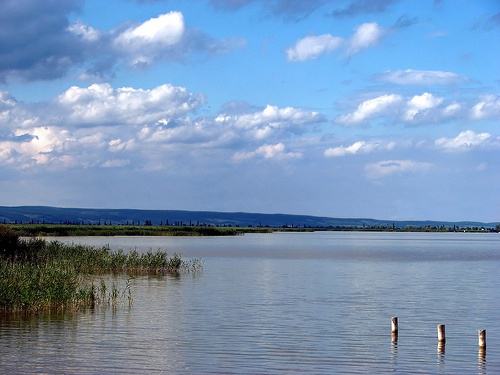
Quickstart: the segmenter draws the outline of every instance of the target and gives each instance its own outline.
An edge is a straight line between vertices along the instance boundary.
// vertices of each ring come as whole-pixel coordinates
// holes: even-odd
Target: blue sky
[[[312,0],[308,1],[276,0],[2,0],[0,10],[0,205],[48,205],[66,207],[173,209],[305,214],[336,217],[367,217],[371,218],[500,221],[500,3],[495,0]]]

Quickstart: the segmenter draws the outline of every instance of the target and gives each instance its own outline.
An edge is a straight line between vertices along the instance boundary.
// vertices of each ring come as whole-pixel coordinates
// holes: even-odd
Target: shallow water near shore
[[[178,276],[137,277],[130,280],[134,304],[70,314],[46,314],[29,318],[0,319],[0,373],[35,374],[198,374],[202,373],[227,374],[267,374],[298,373],[322,374],[427,373],[452,374],[500,374],[500,235],[492,233],[387,233],[317,232],[298,233],[249,234],[233,237],[86,237],[56,238],[62,242],[84,243],[99,246],[108,244],[113,249],[145,251],[159,249],[181,254],[183,259],[200,258],[205,262],[203,272]],[[440,349],[437,342],[437,325],[441,323],[446,325],[446,345]],[[399,317],[399,333],[397,343],[391,342],[391,316]],[[478,349],[477,329],[487,330],[487,348],[485,352]],[[118,284],[127,282],[124,277],[113,280]]]

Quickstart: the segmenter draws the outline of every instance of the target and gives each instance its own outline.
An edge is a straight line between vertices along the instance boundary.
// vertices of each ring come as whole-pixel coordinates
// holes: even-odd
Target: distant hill
[[[305,215],[252,213],[169,210],[112,209],[66,208],[43,206],[20,206],[16,207],[0,206],[0,223],[48,223],[59,224],[64,223],[85,224],[144,225],[147,221],[153,225],[202,225],[252,227],[262,226],[277,227],[287,226],[292,227],[352,227],[357,228],[383,226],[394,226],[402,229],[409,226],[420,227],[430,226],[435,227],[460,227],[495,228],[500,222],[492,222],[488,223],[468,221],[455,222],[435,221],[403,221],[381,220],[366,218],[342,218],[322,217]]]

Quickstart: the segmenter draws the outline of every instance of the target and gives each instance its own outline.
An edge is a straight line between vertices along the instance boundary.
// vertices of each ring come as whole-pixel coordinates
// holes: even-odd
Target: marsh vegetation
[[[264,233],[271,232],[271,228],[255,228],[225,227],[203,226],[158,226],[146,225],[142,226],[134,225],[89,225],[67,224],[3,224],[4,228],[9,228],[12,232],[22,237],[45,236],[230,236],[239,235],[256,232]]]
[[[178,253],[170,256],[164,251],[150,251],[140,254],[136,251],[125,253],[120,250],[112,252],[108,246],[98,247],[84,245],[66,244],[55,241],[48,242],[39,238],[24,239],[8,227],[0,226],[0,311],[5,312],[28,311],[37,311],[51,309],[78,309],[103,305],[115,306],[119,303],[132,303],[132,298],[128,281],[121,291],[114,283],[110,288],[104,281],[105,277],[111,275],[122,275],[127,278],[143,275],[154,275],[177,274],[184,272],[197,272],[203,267],[200,260],[183,261]]]

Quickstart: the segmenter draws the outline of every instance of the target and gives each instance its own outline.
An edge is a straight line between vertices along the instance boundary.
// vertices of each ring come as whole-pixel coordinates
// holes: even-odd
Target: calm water
[[[500,235],[460,233],[440,234],[342,233],[314,233],[255,234],[236,237],[188,238],[153,237],[73,238],[60,240],[98,245],[108,244],[114,249],[143,251],[160,249],[181,254],[183,258],[203,258],[205,271],[195,276],[167,277],[140,277],[132,280],[133,306],[63,316],[53,315],[0,321],[0,373],[39,374],[235,374],[286,374],[290,373],[331,374],[387,374],[500,374]],[[437,349],[437,327],[439,323],[446,324],[447,341],[444,350]],[[390,319],[398,315],[400,329],[398,343],[391,343]],[[478,328],[487,329],[487,349],[485,354],[478,351]]]

